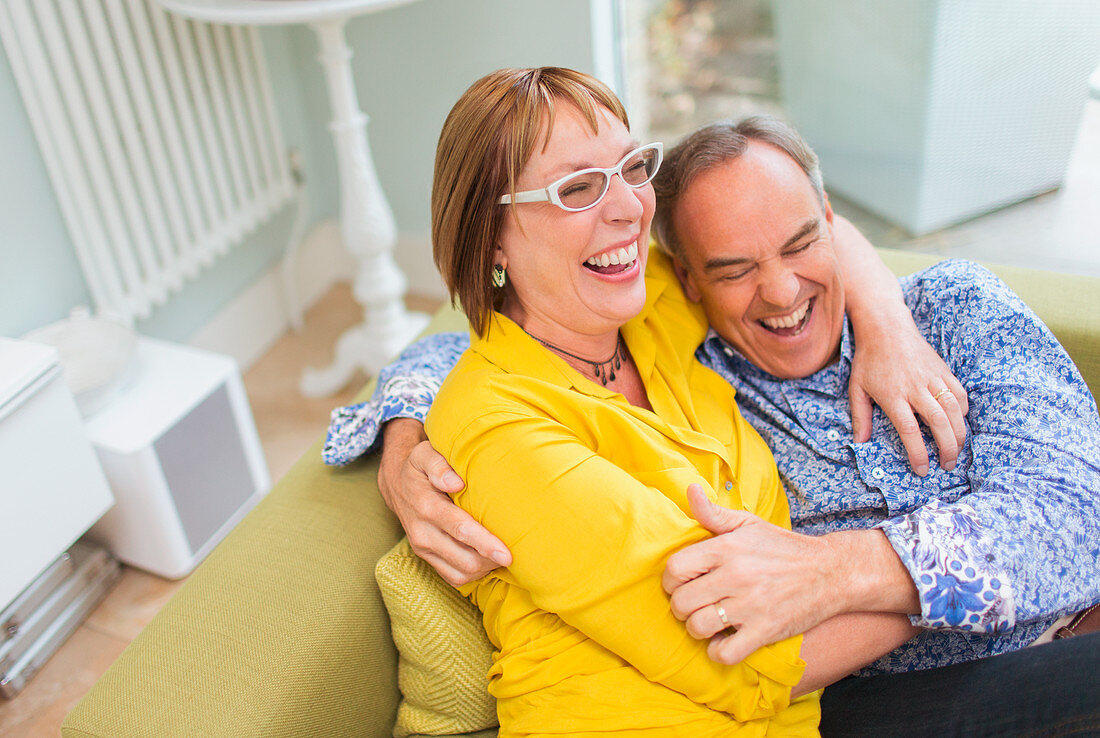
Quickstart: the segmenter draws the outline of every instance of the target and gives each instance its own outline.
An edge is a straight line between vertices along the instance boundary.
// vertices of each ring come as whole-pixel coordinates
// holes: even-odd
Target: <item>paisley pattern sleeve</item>
[[[881,526],[913,578],[920,596],[922,614],[910,618],[914,625],[929,628],[953,628],[994,634],[1009,630],[1015,625],[1015,606],[1010,574],[998,565],[989,534],[984,531],[978,513],[965,502],[949,506],[935,500],[912,514],[887,522]]]
[[[918,626],[995,634],[1012,631],[1018,624],[1073,612],[1100,599],[1097,543],[1100,539],[1100,422],[1094,400],[1069,356],[1035,314],[995,276],[975,264],[952,260],[927,271],[924,289],[937,297],[919,301],[917,309],[935,310],[936,315],[915,315],[918,321],[930,323],[943,342],[940,348],[970,396],[969,428],[968,491],[956,500],[940,500],[879,524],[914,577],[921,598],[921,614],[912,621]]]
[[[394,361],[380,372],[375,391],[369,401],[335,409],[332,413],[327,438],[321,454],[325,464],[332,465],[345,465],[378,449],[381,441],[381,427],[394,418],[411,418],[423,422],[443,380],[469,345],[469,335],[459,333],[440,333],[425,338],[411,346]]]

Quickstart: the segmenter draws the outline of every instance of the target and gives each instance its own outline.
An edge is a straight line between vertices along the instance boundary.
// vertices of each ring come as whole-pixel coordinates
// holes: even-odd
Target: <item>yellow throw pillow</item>
[[[395,738],[416,734],[443,735],[488,729],[498,725],[495,700],[487,691],[493,648],[483,629],[481,614],[475,606],[439,577],[433,569],[413,552],[407,539],[403,539],[377,562],[375,574],[390,619],[393,638],[399,652],[398,681],[403,698],[399,706],[394,731]]]

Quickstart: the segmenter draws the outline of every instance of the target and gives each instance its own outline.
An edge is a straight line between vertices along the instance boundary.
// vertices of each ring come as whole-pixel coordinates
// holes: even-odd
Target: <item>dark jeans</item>
[[[827,688],[822,696],[822,736],[1013,736],[1100,736],[1100,633],[1092,633],[977,661],[929,670],[861,678],[849,677]]]

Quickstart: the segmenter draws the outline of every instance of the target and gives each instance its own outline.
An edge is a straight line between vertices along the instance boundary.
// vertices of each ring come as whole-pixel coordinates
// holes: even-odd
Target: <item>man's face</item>
[[[685,262],[676,266],[688,298],[702,305],[713,329],[757,367],[779,378],[806,377],[837,359],[844,316],[844,294],[839,266],[832,247],[832,210],[821,206],[809,178],[792,158],[777,147],[753,141],[741,156],[703,172],[690,184],[673,215],[673,225],[682,243]]]

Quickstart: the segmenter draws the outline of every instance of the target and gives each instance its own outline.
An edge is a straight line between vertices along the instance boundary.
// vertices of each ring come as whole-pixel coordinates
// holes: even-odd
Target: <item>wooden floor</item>
[[[0,736],[7,738],[57,737],[62,719],[181,585],[183,581],[171,581],[125,566],[123,576],[112,592],[13,701],[0,700]],[[349,403],[367,378],[363,375],[352,380],[344,391],[330,398],[306,399],[297,392],[297,380],[305,366],[324,366],[330,359],[335,341],[342,331],[358,322],[362,312],[352,299],[350,287],[337,284],[307,313],[305,331],[283,337],[245,374],[244,382],[273,481],[279,479],[326,429],[331,408]],[[437,301],[409,297],[409,308],[429,312],[439,307]]]

